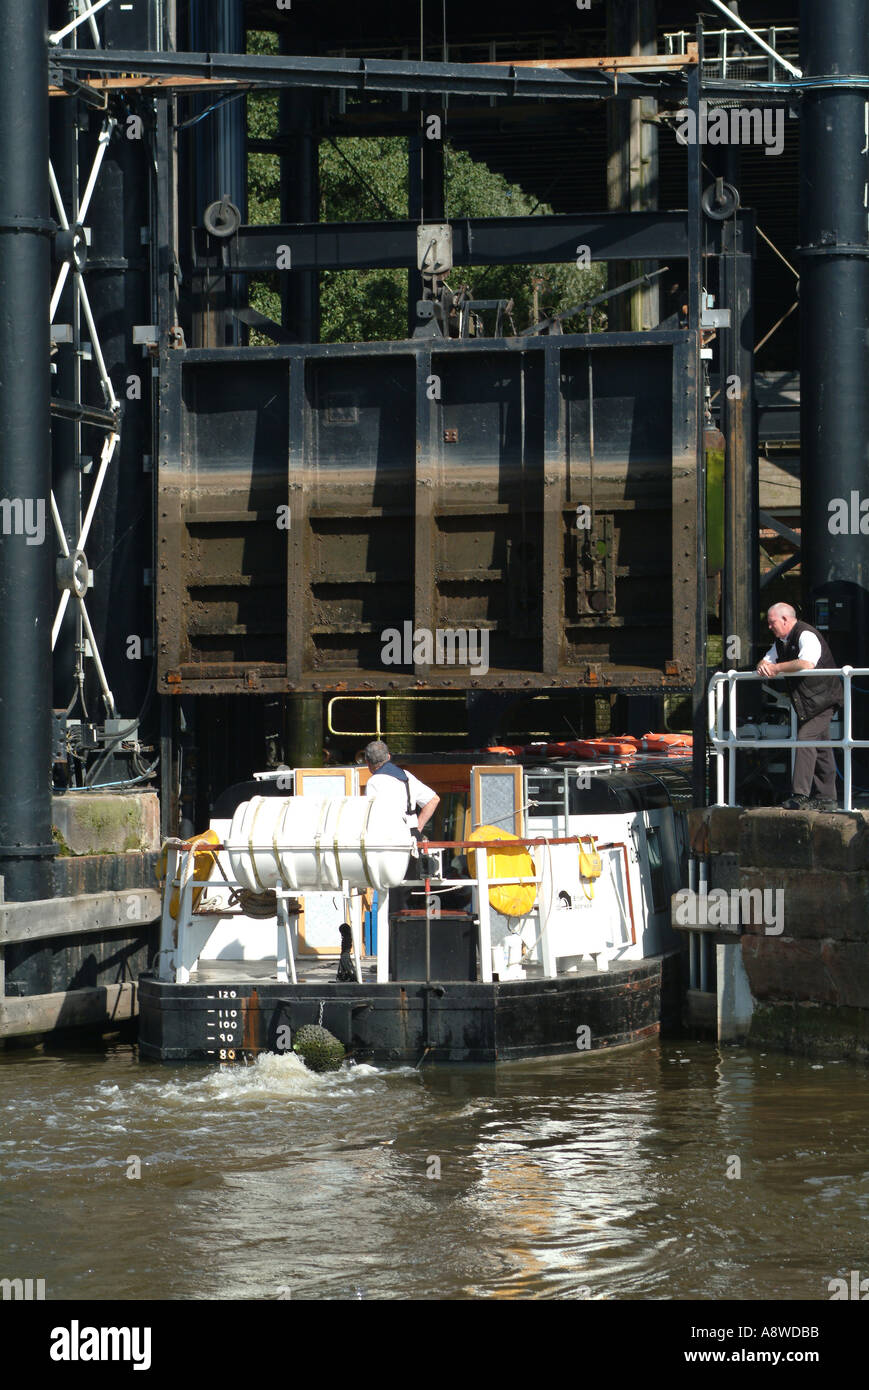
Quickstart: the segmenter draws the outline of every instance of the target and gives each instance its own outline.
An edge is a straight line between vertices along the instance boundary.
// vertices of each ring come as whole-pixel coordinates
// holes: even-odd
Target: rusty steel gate
[[[698,353],[694,330],[450,341],[429,339],[362,344],[168,350],[162,366],[157,570],[158,688],[165,693],[193,693],[558,687],[685,691],[693,686],[698,575]],[[416,633],[447,633],[435,658]],[[477,634],[477,648],[461,646],[461,633]]]

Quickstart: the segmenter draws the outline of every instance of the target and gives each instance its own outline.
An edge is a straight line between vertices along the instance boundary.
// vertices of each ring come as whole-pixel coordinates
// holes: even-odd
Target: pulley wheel
[[[207,207],[203,215],[203,223],[209,234],[218,238],[226,238],[235,234],[241,223],[241,215],[239,210],[230,200],[227,194],[222,199],[214,202]]]
[[[701,198],[701,205],[707,216],[713,220],[725,220],[729,217],[733,216],[740,206],[739,192],[736,188],[720,179],[716,179],[715,183],[708,186],[704,191]]]

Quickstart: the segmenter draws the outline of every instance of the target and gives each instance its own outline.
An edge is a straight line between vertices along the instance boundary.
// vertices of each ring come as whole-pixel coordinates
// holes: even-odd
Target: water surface
[[[47,1299],[339,1299],[354,1298],[829,1299],[828,1281],[853,1269],[869,1272],[869,1071],[854,1066],[680,1042],[497,1069],[381,1069],[361,1064],[324,1077],[313,1075],[293,1056],[262,1056],[254,1066],[217,1068],[142,1063],[129,1045],[88,1053],[0,1052],[0,1277],[45,1278]]]

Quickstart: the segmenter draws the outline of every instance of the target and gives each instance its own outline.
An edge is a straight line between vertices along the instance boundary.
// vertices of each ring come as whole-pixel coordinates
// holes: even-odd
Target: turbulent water
[[[265,1056],[246,1068],[167,1067],[139,1061],[133,1048],[117,1046],[103,1053],[0,1053],[0,1278],[45,1278],[47,1299],[341,1299],[354,1298],[829,1299],[828,1281],[866,1266],[869,1222],[869,1070],[682,1042],[497,1070],[388,1070],[360,1064],[323,1077],[308,1073],[295,1056]]]

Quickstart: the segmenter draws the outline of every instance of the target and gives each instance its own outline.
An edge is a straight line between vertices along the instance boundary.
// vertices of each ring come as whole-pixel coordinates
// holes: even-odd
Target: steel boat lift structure
[[[704,804],[707,575],[720,540],[723,575],[722,629],[746,656],[755,647],[757,598],[752,304],[753,221],[702,168],[711,151],[685,147],[686,208],[453,221],[444,216],[437,150],[416,147],[428,175],[407,220],[319,224],[304,113],[307,98],[330,91],[405,104],[558,102],[579,113],[585,103],[647,101],[699,114],[702,100],[800,108],[803,471],[806,596],[847,614],[848,660],[869,665],[865,537],[829,534],[828,499],[869,495],[869,229],[867,215],[868,0],[802,4],[800,69],[770,82],[708,78],[700,29],[695,51],[596,58],[455,63],[328,53],[245,54],[242,0],[188,7],[166,2],[0,0],[0,421],[2,498],[0,668],[0,1037],[44,1030],[58,998],[74,1020],[99,1026],[120,1002],[133,1009],[135,978],[158,946],[148,856],[61,857],[53,831],[51,764],[132,788],[159,775],[163,835],[192,835],[208,781],[191,770],[188,715],[199,714],[203,747],[215,730],[210,708],[222,698],[289,701],[298,713],[331,692],[563,691],[691,694],[694,713],[694,803]],[[435,283],[425,260],[433,240],[454,265],[574,261],[578,245],[611,264],[677,265],[688,313],[638,331],[451,338],[438,331]],[[205,107],[252,90],[278,90],[300,114],[292,148],[303,152],[281,225],[249,227],[228,208],[244,204],[241,103],[214,112],[221,135],[195,146]],[[366,344],[316,343],[315,285],[320,270],[385,265],[408,268],[418,288],[407,340]],[[464,620],[492,637],[488,672],[413,663],[387,670],[377,659],[375,632],[385,625],[454,626],[457,594]],[[275,266],[279,247],[291,252],[285,323],[272,325],[273,346],[247,347],[246,279]],[[721,400],[723,441],[703,418],[704,336],[713,330],[743,390]],[[197,203],[206,148],[223,186]],[[577,536],[576,511],[594,493],[594,536]],[[710,312],[704,291],[710,260],[718,261],[718,308]],[[723,493],[723,527],[706,525],[709,491]],[[80,981],[120,967],[122,983],[83,989]],[[286,532],[273,525],[282,505],[294,519]],[[432,375],[444,381],[442,400],[429,399]],[[723,478],[706,463],[724,452]],[[72,775],[63,794],[84,790]]]

